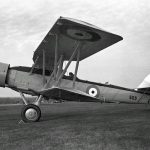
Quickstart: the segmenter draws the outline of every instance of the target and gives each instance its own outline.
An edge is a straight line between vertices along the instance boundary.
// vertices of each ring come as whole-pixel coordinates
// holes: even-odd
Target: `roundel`
[[[85,41],[96,41],[101,39],[100,35],[97,33],[91,30],[78,26],[64,25],[66,26],[61,25],[63,26],[60,26],[60,32],[64,35],[76,40]]]
[[[86,92],[88,94],[94,97],[98,97],[100,93],[99,88],[98,87],[94,85],[91,85],[87,87]]]
[[[83,40],[88,40],[92,39],[92,34],[89,32],[82,30],[84,31],[77,29],[68,29],[66,32],[67,35],[74,39]]]

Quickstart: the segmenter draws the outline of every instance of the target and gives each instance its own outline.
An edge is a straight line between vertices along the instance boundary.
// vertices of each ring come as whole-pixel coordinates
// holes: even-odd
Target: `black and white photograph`
[[[63,0],[0,0],[0,150],[150,150],[150,31],[150,0],[144,0]]]

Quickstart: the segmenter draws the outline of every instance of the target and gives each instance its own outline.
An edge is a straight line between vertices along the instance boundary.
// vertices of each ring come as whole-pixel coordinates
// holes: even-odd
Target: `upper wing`
[[[52,87],[54,88],[47,89],[37,92],[35,92],[44,96],[56,99],[60,98],[61,99],[70,101],[89,102],[103,102],[103,101],[95,97],[90,96],[90,95],[78,90],[74,89],[63,88],[57,87]]]
[[[34,53],[33,60],[35,63],[36,58],[39,57],[36,67],[41,68],[42,68],[42,63],[43,59],[42,54],[43,56],[43,50],[45,50],[46,56],[45,61],[46,69],[50,69],[52,70],[54,66],[55,47],[56,39],[56,35],[57,33],[58,41],[58,56],[63,55],[64,60],[68,60],[74,51],[75,41],[84,41],[84,43],[82,47],[81,46],[80,56],[80,60],[82,60],[113,44],[123,39],[122,38],[122,37],[103,30],[97,27],[79,20],[72,19],[68,18],[60,17],[45,37]],[[76,58],[73,59],[76,60]]]

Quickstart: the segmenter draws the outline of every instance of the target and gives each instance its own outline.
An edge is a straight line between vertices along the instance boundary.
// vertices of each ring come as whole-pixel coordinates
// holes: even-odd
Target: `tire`
[[[22,108],[21,115],[21,117],[24,122],[35,122],[39,121],[39,120],[41,117],[41,111],[39,107],[33,104],[29,104],[25,106]]]

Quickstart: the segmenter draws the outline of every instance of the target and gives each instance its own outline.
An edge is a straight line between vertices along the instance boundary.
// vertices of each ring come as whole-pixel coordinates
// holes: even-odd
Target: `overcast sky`
[[[79,78],[103,83],[109,81],[109,83],[132,88],[136,88],[144,78],[144,77],[150,73],[150,24],[150,0],[77,0],[8,0],[0,0],[0,62],[8,63],[12,66],[18,65],[31,66],[33,62],[32,61],[33,52],[58,18],[60,16],[69,17],[82,20],[88,22],[113,33],[121,35],[124,39],[124,40],[82,61],[80,65],[78,74]],[[14,96],[19,95],[9,90],[0,88],[0,96]],[[72,70],[73,66],[69,69]]]

